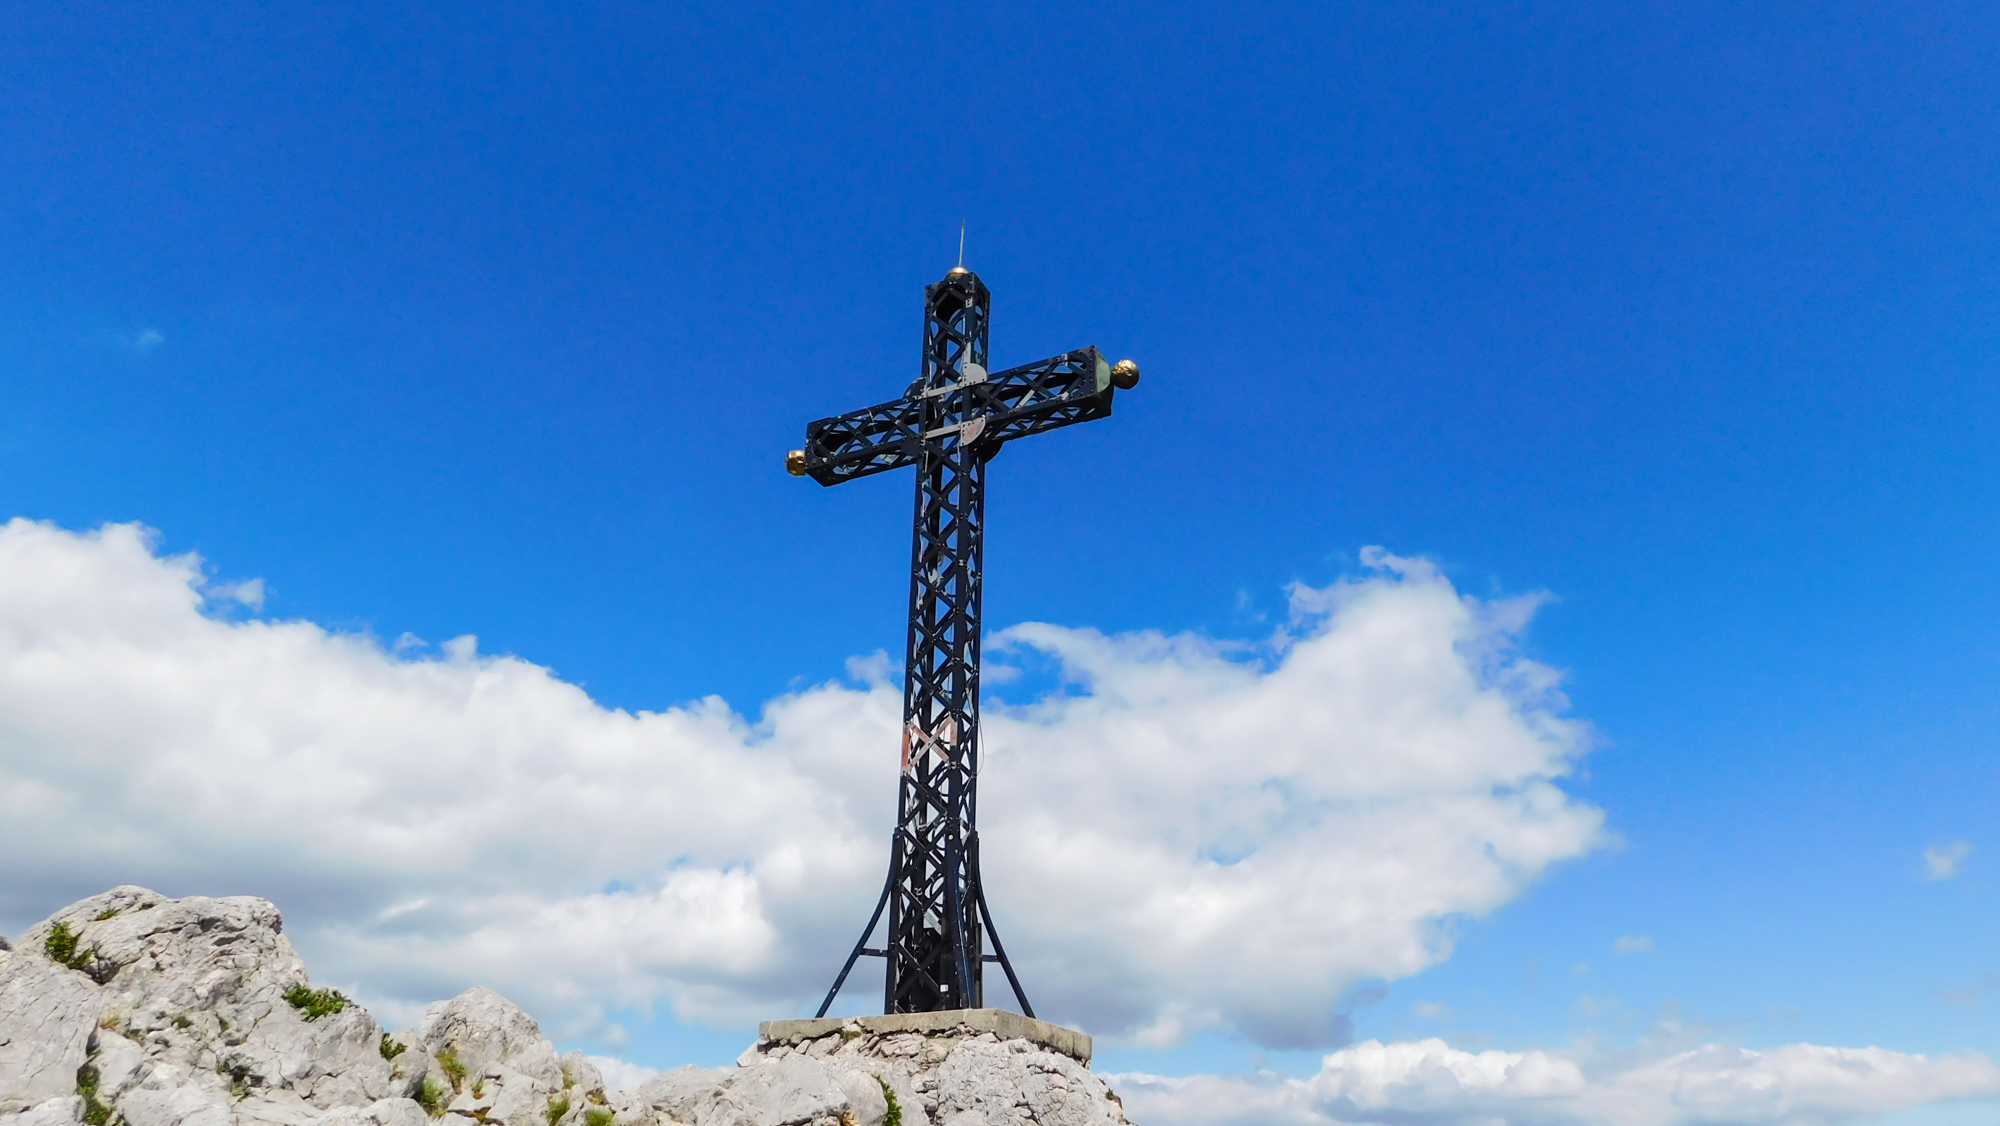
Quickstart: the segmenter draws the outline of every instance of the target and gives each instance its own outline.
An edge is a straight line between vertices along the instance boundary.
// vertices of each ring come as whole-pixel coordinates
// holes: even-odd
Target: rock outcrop
[[[424,1113],[410,1095],[420,1079],[383,1056],[380,1028],[366,1012],[331,993],[310,990],[304,965],[282,934],[282,917],[268,901],[248,897],[167,899],[143,888],[123,887],[76,903],[30,930],[0,964],[0,1114],[21,1113],[27,1121],[106,1123],[114,1116],[129,1126],[226,1126],[238,1122],[298,1123],[322,1117],[353,1125],[424,1126]]]
[[[1123,1126],[1127,1121],[1117,1098],[1083,1063],[1025,1039],[1005,1039],[966,1026],[877,1034],[856,1023],[816,1039],[790,1044],[760,1043],[740,1057],[737,1067],[709,1070],[687,1068],[657,1076],[639,1089],[640,1100],[681,1122],[741,1124],[803,1121],[774,1114],[813,1112],[813,1121],[840,1122],[845,1114],[862,1126],[893,1119],[907,1126]]]
[[[129,885],[73,904],[0,949],[0,1122],[7,1126],[769,1126],[1123,1126],[1122,1106],[1083,1063],[1037,1044],[962,1027],[874,1035],[853,1024],[813,1040],[758,1043],[732,1067],[665,1071],[634,1091],[608,1090],[594,1065],[577,1052],[559,1056],[531,1017],[492,990],[477,988],[431,1007],[416,1028],[387,1034],[364,1009],[334,991],[313,987],[272,903],[253,897],[172,899]]]

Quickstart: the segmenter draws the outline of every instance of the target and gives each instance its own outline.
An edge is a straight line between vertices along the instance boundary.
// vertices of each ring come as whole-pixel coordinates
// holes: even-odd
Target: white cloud
[[[1940,881],[1955,877],[1958,873],[1960,864],[1972,853],[1973,847],[1968,841],[1960,840],[1947,845],[1929,847],[1924,851],[1925,879],[1932,881]]]
[[[619,1058],[589,1054],[586,1059],[597,1068],[607,1087],[612,1090],[635,1090],[649,1079],[660,1073],[659,1069],[631,1063]]]
[[[1621,955],[1629,955],[1651,953],[1654,949],[1653,940],[1648,936],[1628,936],[1621,936],[1615,940],[1613,945],[1614,953]]]
[[[1332,1126],[1337,1123],[1391,1123],[1400,1126],[1674,1126],[1810,1126],[1872,1118],[1888,1111],[1939,1101],[2000,1096],[2000,1068],[1978,1054],[1930,1057],[1869,1048],[1837,1048],[1798,1043],[1760,1052],[1711,1044],[1642,1061],[1591,1061],[1551,1052],[1461,1051],[1437,1039],[1400,1043],[1363,1042],[1325,1056],[1318,1074],[1304,1080],[1277,1076],[1164,1078],[1141,1075],[1108,1076],[1133,1118],[1153,1126]]]
[[[211,583],[207,585],[206,592],[211,602],[226,601],[234,602],[253,610],[262,610],[266,597],[264,582],[260,577],[232,583]]]
[[[205,615],[199,559],[157,556],[134,525],[81,534],[18,520],[0,529],[0,852],[9,858],[0,914],[19,925],[77,896],[128,880],[173,893],[258,893],[274,899],[319,977],[357,992],[393,1017],[477,981],[502,990],[570,1036],[607,1031],[611,1011],[662,1004],[684,1019],[731,1024],[810,1009],[880,888],[893,805],[900,692],[879,658],[852,663],[862,686],[828,683],[771,699],[752,720],[714,698],[638,715],[603,708],[547,670],[518,659],[480,656],[470,635],[429,650],[329,632],[313,624]],[[1267,645],[1251,653],[1195,636],[1115,635],[1033,623],[1002,632],[989,645],[1054,657],[1076,690],[989,714],[981,811],[989,894],[1011,954],[1048,1016],[1112,1035],[1167,1042],[1193,1027],[1235,1026],[1262,1044],[1334,1043],[1339,1001],[1357,981],[1403,978],[1449,955],[1454,919],[1499,908],[1550,866],[1599,843],[1601,814],[1557,788],[1588,736],[1564,711],[1556,674],[1513,650],[1535,602],[1466,599],[1428,565],[1372,551],[1366,578],[1292,591],[1292,618]]]

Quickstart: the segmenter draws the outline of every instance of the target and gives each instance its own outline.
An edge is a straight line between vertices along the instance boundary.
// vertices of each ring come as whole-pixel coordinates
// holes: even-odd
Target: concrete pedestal
[[[794,1045],[840,1032],[878,1036],[902,1032],[917,1032],[932,1036],[963,1029],[969,1037],[991,1032],[998,1040],[1025,1040],[1061,1053],[1087,1066],[1091,1060],[1092,1040],[1088,1035],[1006,1010],[988,1008],[852,1017],[766,1021],[760,1025],[759,1046]]]

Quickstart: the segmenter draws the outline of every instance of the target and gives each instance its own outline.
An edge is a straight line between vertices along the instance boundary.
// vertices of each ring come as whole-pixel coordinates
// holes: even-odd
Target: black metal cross
[[[808,424],[806,447],[787,454],[787,470],[829,486],[909,465],[917,468],[898,818],[885,886],[870,921],[818,1011],[823,1017],[860,956],[886,958],[885,1013],[918,1012],[983,1007],[982,971],[986,961],[1000,964],[1025,1015],[1034,1015],[993,927],[980,880],[977,806],[982,540],[985,465],[1007,441],[1110,415],[1115,390],[1135,387],[1140,371],[1130,359],[1111,366],[1093,346],[995,374],[986,372],[990,293],[977,276],[960,266],[926,289],[921,375],[899,400]],[[890,916],[885,947],[866,947],[886,907]],[[992,939],[993,953],[984,954],[982,936]]]

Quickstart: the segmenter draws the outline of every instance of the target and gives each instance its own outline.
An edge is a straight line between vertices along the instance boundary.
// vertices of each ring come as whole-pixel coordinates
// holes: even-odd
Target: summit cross
[[[860,956],[885,958],[884,1012],[894,1014],[984,1007],[983,968],[988,961],[1000,965],[1025,1016],[1033,1011],[993,927],[981,883],[976,825],[979,748],[980,613],[985,466],[1006,442],[1110,415],[1115,391],[1136,386],[1140,370],[1130,359],[1111,365],[1092,346],[996,373],[986,370],[990,291],[962,264],[926,289],[921,375],[898,400],[809,423],[804,448],[787,454],[787,471],[829,486],[907,466],[917,468],[898,812],[885,887],[866,928],[817,1012],[823,1017]],[[866,946],[887,908],[887,939],[882,949]]]

